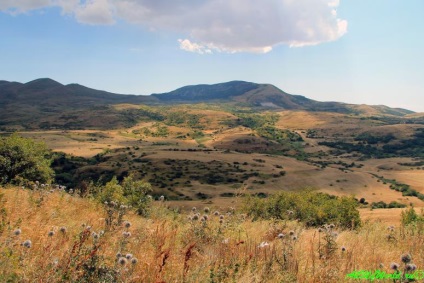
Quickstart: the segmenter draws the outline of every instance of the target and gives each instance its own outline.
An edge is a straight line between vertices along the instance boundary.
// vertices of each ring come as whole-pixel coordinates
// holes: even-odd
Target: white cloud
[[[23,12],[49,6],[60,6],[64,14],[73,14],[78,22],[89,24],[112,24],[118,19],[143,26],[152,31],[159,30],[166,30],[186,35],[189,39],[179,40],[180,48],[187,51],[203,54],[214,51],[225,52],[246,52],[265,53],[271,51],[275,45],[287,45],[296,47],[319,44],[325,42],[337,40],[347,32],[347,21],[338,18],[336,10],[340,3],[338,0],[195,0],[52,0],[0,0],[0,10],[6,11]]]

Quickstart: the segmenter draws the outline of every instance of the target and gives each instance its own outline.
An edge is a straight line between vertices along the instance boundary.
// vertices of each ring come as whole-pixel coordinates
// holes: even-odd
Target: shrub
[[[255,218],[274,219],[287,219],[292,218],[299,219],[308,226],[319,226],[331,222],[335,223],[346,228],[352,228],[360,226],[360,221],[359,212],[357,209],[358,202],[352,197],[338,197],[323,193],[318,193],[311,190],[306,190],[299,192],[280,192],[267,199],[261,199],[257,197],[249,196],[245,199],[244,209],[247,213]],[[292,215],[288,215],[287,211],[293,211]]]
[[[50,183],[53,176],[53,171],[50,167],[51,162],[50,157],[50,152],[44,143],[39,143],[27,138],[23,138],[15,134],[8,137],[0,139],[0,183],[13,183],[17,184],[29,181],[38,181],[44,183]]]

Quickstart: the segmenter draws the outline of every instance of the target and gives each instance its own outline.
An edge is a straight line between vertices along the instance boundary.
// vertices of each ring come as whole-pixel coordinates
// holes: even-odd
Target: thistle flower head
[[[282,233],[279,233],[277,237],[280,239],[282,239],[286,236]]]
[[[226,217],[224,215],[219,215],[221,216],[218,218],[223,219]]]
[[[342,246],[341,249],[342,252],[345,252],[346,251],[346,247]]]
[[[209,207],[205,207],[204,210],[205,213],[209,213],[210,212],[210,208]]]
[[[199,218],[200,217],[196,214],[191,218],[194,220],[198,220]]]
[[[133,258],[133,255],[131,253],[127,253],[125,256],[125,258],[129,260]]]
[[[49,238],[50,237],[54,236],[55,232],[53,231],[49,231],[48,234]]]
[[[131,227],[131,223],[128,221],[124,221],[124,223],[123,224],[125,228],[130,228]]]
[[[131,235],[131,233],[126,231],[127,232],[123,232],[122,234],[124,238],[129,238]]]
[[[31,240],[25,240],[22,245],[27,248],[31,248],[32,247],[32,243]]]
[[[138,260],[137,258],[133,257],[131,260],[131,262],[133,265],[137,264]]]
[[[406,264],[410,262],[412,258],[410,254],[408,253],[404,254],[401,256],[401,261]]]
[[[399,264],[398,263],[394,263],[394,262],[390,264],[390,269],[394,270],[398,270],[399,266]]]
[[[116,254],[116,258],[120,259],[118,258],[122,257],[122,253],[121,252],[117,252]]]
[[[215,211],[214,214],[214,216],[219,216],[219,211]]]
[[[21,233],[22,232],[21,229],[15,229],[13,233],[15,236],[19,236]]]
[[[411,263],[407,264],[406,263],[405,269],[406,267],[406,271],[411,272],[416,270],[417,268],[418,267],[414,264]]]
[[[125,257],[121,257],[118,259],[118,263],[121,265],[125,265],[127,263],[127,259]]]

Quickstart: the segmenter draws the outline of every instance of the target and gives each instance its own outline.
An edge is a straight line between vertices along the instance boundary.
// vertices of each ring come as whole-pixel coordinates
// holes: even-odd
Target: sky
[[[0,80],[26,82],[39,78],[50,78],[64,84],[77,83],[93,88],[122,94],[145,94],[167,92],[186,85],[209,84],[238,80],[272,84],[290,94],[299,94],[318,101],[335,101],[359,104],[384,105],[424,112],[424,19],[424,1],[420,0],[128,0],[0,0]]]

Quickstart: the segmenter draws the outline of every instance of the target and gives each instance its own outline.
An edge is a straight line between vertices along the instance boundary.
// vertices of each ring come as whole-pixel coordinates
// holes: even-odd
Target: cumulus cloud
[[[203,54],[214,52],[248,52],[263,53],[270,52],[275,45],[286,45],[297,47],[319,44],[325,42],[337,40],[347,32],[347,21],[339,18],[336,12],[341,0],[195,0],[84,0],[1,0],[0,5],[0,10],[19,12],[51,6],[60,6],[64,14],[72,14],[79,22],[89,24],[112,24],[118,19],[143,26],[152,31],[159,30],[166,30],[185,35],[186,39],[179,39],[179,45],[182,50]]]

